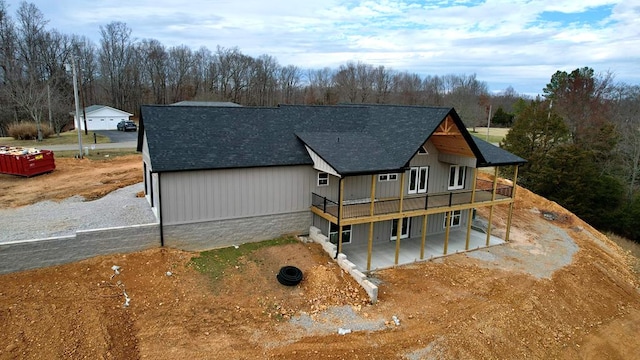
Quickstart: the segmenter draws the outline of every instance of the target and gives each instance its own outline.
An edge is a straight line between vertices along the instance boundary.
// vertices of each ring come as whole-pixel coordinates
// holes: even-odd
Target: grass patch
[[[0,137],[0,145],[13,146],[42,148],[43,146],[56,145],[77,144],[78,140],[77,131],[70,131],[61,133],[60,136],[54,134],[50,137],[42,141],[30,140],[16,140],[11,137]],[[94,132],[89,132],[87,136],[82,131],[82,138],[83,144],[94,144]],[[111,143],[107,136],[96,134],[97,143]]]
[[[618,245],[624,250],[635,257],[634,262],[632,265],[636,273],[636,274],[640,275],[640,243],[634,241],[611,233],[606,233],[607,237],[613,241]]]
[[[298,240],[291,236],[259,242],[246,243],[237,247],[233,246],[201,252],[198,257],[193,257],[187,265],[206,275],[214,282],[220,279],[224,274],[225,270],[229,267],[238,265],[240,257],[246,256],[259,249],[267,247],[284,245],[298,242]]]
[[[501,128],[497,127],[493,128],[493,127],[489,129],[489,136],[487,140],[487,127],[476,127],[476,131],[473,131],[473,128],[466,129],[474,136],[483,140],[487,141],[491,143],[498,143],[502,141],[506,135],[510,128]]]
[[[103,149],[99,150],[89,150],[89,155],[82,156],[87,159],[96,160],[103,160],[116,157],[130,155],[141,155],[134,149]],[[65,150],[61,151],[54,151],[55,158],[74,158],[77,154],[79,150]]]

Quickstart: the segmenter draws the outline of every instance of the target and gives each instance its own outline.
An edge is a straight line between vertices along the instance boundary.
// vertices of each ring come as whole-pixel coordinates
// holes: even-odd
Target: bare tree
[[[408,105],[416,105],[421,104],[422,80],[416,73],[402,72],[400,73],[396,73],[393,77],[393,86],[395,95],[398,103]]]
[[[639,190],[638,180],[640,176],[640,85],[632,86],[625,84],[619,84],[615,89],[615,95],[613,98],[616,110],[612,118],[616,125],[620,136],[620,140],[617,145],[616,151],[619,155],[621,163],[620,169],[622,173],[621,178],[625,180],[627,189],[627,200],[631,202],[633,195]]]
[[[372,87],[374,98],[375,103],[383,104],[388,102],[392,87],[392,77],[391,72],[381,65],[374,69],[372,73]]]
[[[34,5],[23,2],[17,11],[17,26],[15,34],[16,52],[11,56],[15,56],[15,60],[6,60],[5,64],[11,66],[11,70],[5,72],[6,92],[11,100],[23,110],[36,124],[39,141],[43,138],[41,125],[43,114],[47,107],[47,90],[52,78],[53,64],[46,64],[45,49],[48,35],[45,30],[46,21],[43,15]]]
[[[187,47],[183,45],[181,46],[173,47],[168,50],[167,73],[167,80],[170,93],[169,97],[171,102],[176,102],[192,98],[195,96],[193,83],[190,78],[195,63],[195,59],[191,50]]]
[[[125,92],[129,81],[126,77],[131,63],[132,49],[133,42],[131,38],[131,30],[124,22],[112,22],[104,26],[100,27],[101,36],[99,56],[100,71],[105,90],[106,90],[111,104],[118,108],[124,108],[125,102]]]
[[[340,99],[354,104],[358,98],[358,87],[356,71],[356,64],[352,62],[349,62],[345,65],[340,65],[337,71],[334,75],[333,81],[337,92]]]
[[[151,96],[151,102],[158,104],[167,104],[167,60],[168,56],[164,46],[158,40],[152,39],[143,39],[138,47],[141,57],[142,75],[143,83],[148,85]]]
[[[252,72],[249,89],[249,103],[253,105],[263,106],[276,104],[276,93],[278,82],[278,77],[281,72],[281,67],[275,58],[269,55],[263,54],[255,60],[252,68]]]
[[[327,67],[315,70],[309,70],[307,75],[308,79],[307,99],[306,102],[308,103],[324,105],[328,104],[332,104],[336,102],[335,95],[333,95],[333,89],[334,85],[333,81],[334,77],[333,72],[330,68]]]
[[[280,68],[279,80],[281,95],[281,103],[288,104],[295,103],[295,95],[299,88],[301,81],[302,72],[297,66],[291,65]]]

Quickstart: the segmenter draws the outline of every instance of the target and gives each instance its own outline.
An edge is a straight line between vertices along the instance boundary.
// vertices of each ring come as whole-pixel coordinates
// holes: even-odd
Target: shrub
[[[12,137],[17,140],[36,140],[38,136],[37,131],[36,122],[16,122],[8,125],[8,134]],[[49,137],[53,134],[53,130],[46,124],[41,124],[41,128],[43,139]]]

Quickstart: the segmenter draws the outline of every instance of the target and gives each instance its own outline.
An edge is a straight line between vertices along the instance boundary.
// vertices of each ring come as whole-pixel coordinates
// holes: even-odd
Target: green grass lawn
[[[507,128],[489,128],[489,136],[487,140],[487,127],[476,127],[474,133],[473,128],[468,128],[468,131],[474,136],[491,143],[499,143],[503,140],[507,133],[511,129]]]
[[[134,149],[103,149],[97,150],[89,150],[89,155],[83,155],[83,157],[88,159],[95,160],[103,160],[108,158],[112,158],[120,156],[133,155],[140,154]],[[58,150],[54,152],[55,158],[74,158],[78,152],[78,150],[68,150],[62,151]]]
[[[40,142],[33,140],[16,140],[11,137],[0,137],[0,145],[24,147],[37,147],[35,148],[51,145],[77,144],[78,140],[77,131],[72,131],[61,133],[60,136],[55,134],[50,137]],[[89,132],[87,136],[82,131],[82,140],[83,144],[94,144],[94,132]],[[96,134],[97,143],[109,143],[110,141],[107,136]]]
[[[206,275],[214,282],[224,275],[224,271],[229,267],[237,265],[240,257],[248,255],[257,250],[266,247],[282,245],[299,242],[293,237],[285,237],[266,241],[246,243],[239,246],[234,246],[201,252],[198,257],[193,257],[188,264],[198,271]]]

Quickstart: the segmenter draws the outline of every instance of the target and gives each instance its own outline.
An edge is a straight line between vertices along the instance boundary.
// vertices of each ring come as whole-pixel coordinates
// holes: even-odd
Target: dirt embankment
[[[632,273],[627,256],[607,238],[556,204],[519,188],[510,243],[474,253],[458,254],[437,260],[372,273],[380,285],[379,304],[369,305],[365,294],[314,244],[299,243],[262,249],[240,259],[238,265],[226,269],[223,278],[213,281],[186,265],[195,254],[171,249],[157,249],[131,254],[99,257],[72,264],[0,276],[0,359],[80,358],[135,359],[211,358],[216,359],[330,359],[519,359],[523,358],[546,359],[630,359],[637,356],[637,335],[640,331],[640,294],[637,274]],[[298,287],[284,287],[274,279],[280,265],[293,264],[302,269],[306,277]],[[495,207],[496,233],[501,232],[506,221],[507,207]],[[109,182],[110,177],[92,166],[93,183]],[[339,327],[352,329],[353,333],[338,335]],[[121,266],[120,274],[115,275],[112,265]],[[62,182],[81,177],[77,172]],[[400,319],[397,327],[392,319]]]

